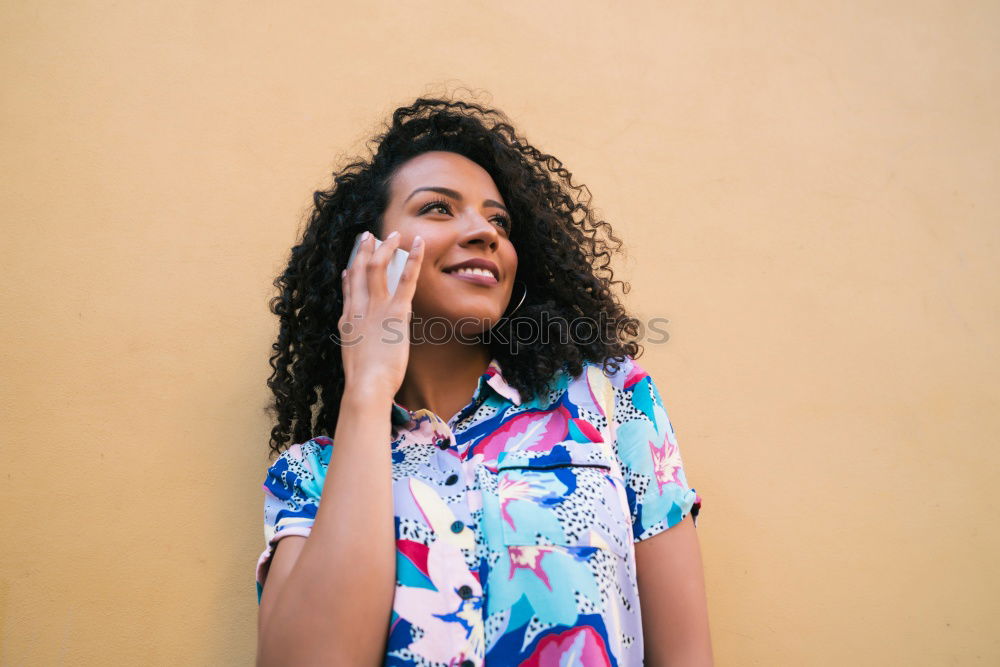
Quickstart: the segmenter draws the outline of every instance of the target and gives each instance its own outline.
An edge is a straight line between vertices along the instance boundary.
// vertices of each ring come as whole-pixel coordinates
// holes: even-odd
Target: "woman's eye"
[[[426,205],[421,211],[421,213],[427,212],[436,208],[442,209],[445,213],[449,212],[448,204],[443,201],[434,201]]]
[[[420,215],[436,209],[441,209],[446,214],[450,213],[450,208],[448,203],[442,199],[427,203],[420,211]],[[493,218],[502,228],[509,233],[511,229],[512,225],[511,219],[505,215],[498,215]]]

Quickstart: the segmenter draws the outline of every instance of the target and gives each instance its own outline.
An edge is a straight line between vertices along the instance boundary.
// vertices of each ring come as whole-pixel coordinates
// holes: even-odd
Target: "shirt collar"
[[[479,378],[476,390],[473,395],[473,400],[478,399],[487,386],[500,395],[512,401],[515,405],[520,406],[521,398],[518,390],[507,383],[502,374],[500,365],[496,358],[492,358],[486,370]],[[412,413],[406,408],[393,400],[391,411],[391,423],[395,425],[406,425],[412,420]]]

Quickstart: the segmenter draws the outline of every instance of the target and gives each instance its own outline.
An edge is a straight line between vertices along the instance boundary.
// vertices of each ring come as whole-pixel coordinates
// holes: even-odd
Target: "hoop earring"
[[[505,320],[512,314],[520,308],[524,301],[526,296],[527,290],[526,284],[522,282],[523,291],[519,302],[515,308],[508,313],[504,314],[498,321],[494,327],[499,325]],[[515,281],[515,283],[519,281]]]

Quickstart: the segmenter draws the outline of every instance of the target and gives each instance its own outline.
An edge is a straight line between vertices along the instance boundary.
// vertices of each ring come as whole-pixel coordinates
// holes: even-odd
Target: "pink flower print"
[[[509,579],[513,579],[518,569],[525,569],[534,573],[537,578],[543,582],[548,589],[553,590],[548,577],[541,565],[542,557],[553,550],[549,547],[537,546],[508,546],[510,561]]]
[[[501,452],[539,451],[543,452],[548,451],[556,444],[565,440],[567,436],[570,413],[561,405],[554,410],[545,412],[527,412],[511,417],[493,432],[487,435],[476,445],[477,451],[482,453],[486,462],[495,462]]]
[[[651,440],[649,444],[652,456],[654,472],[658,485],[659,493],[662,494],[664,485],[673,483],[683,486],[684,482],[679,477],[682,466],[679,447],[669,436],[664,441],[663,446],[657,449]]]
[[[531,656],[521,663],[522,667],[607,667],[612,664],[604,640],[592,626],[582,626],[559,632],[546,635],[541,638]]]
[[[498,481],[498,495],[500,499],[500,509],[502,517],[512,529],[517,530],[513,519],[507,510],[507,505],[512,501],[529,499],[537,495],[533,486],[527,480],[513,478],[503,474]]]

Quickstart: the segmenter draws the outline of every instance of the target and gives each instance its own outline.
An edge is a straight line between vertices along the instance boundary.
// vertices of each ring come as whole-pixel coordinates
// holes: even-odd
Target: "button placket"
[[[435,426],[437,453],[441,470],[444,475],[443,485],[438,487],[442,495],[459,493],[459,483],[464,492],[459,500],[448,504],[455,516],[471,516],[469,500],[469,482],[465,465],[464,457],[468,450],[468,444],[461,446],[454,434],[454,430],[475,412],[486,398],[485,391],[482,396],[476,399],[464,408],[447,423],[436,414],[431,413]],[[475,535],[469,523],[465,520],[456,518],[449,526],[448,531],[456,536]],[[455,591],[462,600],[469,600],[475,596],[472,586],[462,585]],[[475,667],[482,663],[476,660],[466,658],[459,663],[459,667]],[[482,625],[477,629],[480,634],[485,630],[485,618],[481,618]],[[458,456],[453,456],[449,450],[454,448],[458,449]]]

